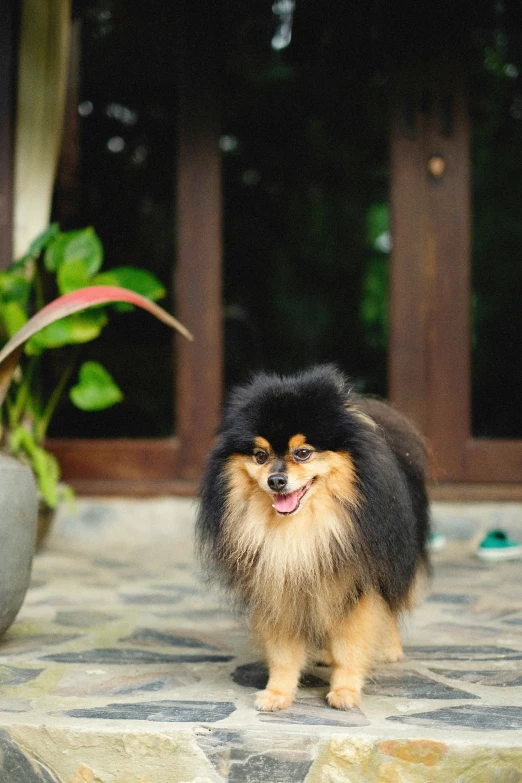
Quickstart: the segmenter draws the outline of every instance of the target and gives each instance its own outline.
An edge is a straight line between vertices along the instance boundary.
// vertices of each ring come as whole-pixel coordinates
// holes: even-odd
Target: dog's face
[[[317,470],[324,472],[322,455],[308,442],[303,434],[296,434],[290,438],[284,453],[276,452],[268,440],[259,436],[255,438],[252,455],[244,457],[244,466],[250,477],[255,480],[261,489],[272,497],[276,513],[287,516],[299,511],[318,476]]]
[[[320,499],[322,491],[335,496],[340,500],[353,499],[354,495],[355,471],[352,459],[348,453],[316,449],[301,432],[289,437],[285,451],[275,449],[267,439],[258,435],[254,440],[251,454],[239,456],[239,462],[234,460],[234,469],[244,470],[253,481],[255,486],[269,497],[275,514],[284,517],[296,514],[315,496]],[[249,491],[245,486],[245,493]]]
[[[320,371],[290,381],[276,376],[260,376],[250,385],[240,389],[232,400],[222,431],[223,447],[227,454],[229,480],[245,499],[261,491],[276,517],[285,517],[298,514],[303,508],[310,508],[312,499],[321,502],[321,492],[340,500],[353,502],[356,494],[356,469],[351,447],[353,431],[353,417],[348,410],[345,390],[338,378],[327,371]]]

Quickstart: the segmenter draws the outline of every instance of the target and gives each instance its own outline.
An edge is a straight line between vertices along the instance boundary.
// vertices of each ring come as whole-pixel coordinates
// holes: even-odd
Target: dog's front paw
[[[359,702],[360,692],[346,688],[341,688],[330,691],[327,695],[326,698],[331,707],[341,710],[348,710],[356,706]]]
[[[255,702],[255,708],[260,711],[273,712],[288,708],[291,704],[293,700],[292,694],[267,689],[258,693]]]

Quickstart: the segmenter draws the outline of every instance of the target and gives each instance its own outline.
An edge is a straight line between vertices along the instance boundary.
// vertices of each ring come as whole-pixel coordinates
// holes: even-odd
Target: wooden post
[[[427,392],[429,379],[428,354],[426,348],[426,338],[428,331],[428,279],[424,256],[425,215],[425,164],[419,116],[422,88],[417,79],[411,81],[404,75],[398,78],[395,90],[391,129],[390,168],[390,192],[392,240],[390,283],[389,380],[389,396],[392,402],[415,421],[422,431],[427,432],[428,426]]]
[[[179,5],[182,16],[182,42],[180,50],[179,143],[177,178],[177,264],[175,278],[176,315],[194,333],[194,343],[176,339],[176,433],[180,440],[180,476],[188,479],[198,477],[217,426],[222,393],[222,368],[223,364],[221,280],[222,246],[221,221],[221,166],[219,146],[220,37],[219,22],[219,4],[209,0],[193,4],[187,0]]]
[[[470,238],[469,139],[466,95],[461,81],[462,67],[447,58],[433,63],[426,80],[412,89],[410,80],[402,79],[399,86],[391,137],[391,194],[393,243],[391,277],[390,397],[397,406],[413,418],[429,438],[435,457],[436,479],[457,481],[465,479],[465,446],[470,434]]]
[[[16,68],[16,37],[18,25],[17,3],[13,0],[4,0],[0,4],[0,28],[1,32],[0,41],[0,270],[7,267],[13,262],[13,181],[15,108]]]

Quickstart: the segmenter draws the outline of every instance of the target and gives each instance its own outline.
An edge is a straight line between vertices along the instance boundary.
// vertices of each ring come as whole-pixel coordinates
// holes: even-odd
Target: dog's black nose
[[[268,478],[268,484],[270,489],[275,492],[279,493],[286,487],[287,483],[287,477],[283,474],[277,473],[275,474],[271,474]]]

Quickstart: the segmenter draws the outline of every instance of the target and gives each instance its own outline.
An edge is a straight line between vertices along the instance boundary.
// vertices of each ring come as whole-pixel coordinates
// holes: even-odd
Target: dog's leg
[[[264,644],[269,671],[269,679],[265,690],[257,694],[255,708],[261,711],[276,711],[287,708],[292,702],[298,686],[300,674],[305,665],[306,659],[305,644],[303,640],[293,637],[289,637],[281,634],[267,636],[264,640]]]
[[[368,594],[361,597],[353,609],[331,636],[330,647],[333,663],[331,689],[327,696],[328,703],[333,707],[347,710],[358,704],[365,677],[375,658],[377,643],[381,638],[386,618],[386,608],[380,596],[373,594]]]
[[[390,614],[385,633],[382,650],[377,650],[376,658],[379,662],[386,663],[392,663],[402,660],[404,656],[397,619],[395,616]]]
[[[324,649],[319,651],[319,653],[315,656],[316,660],[315,665],[324,666],[332,666],[333,661],[329,650]]]

